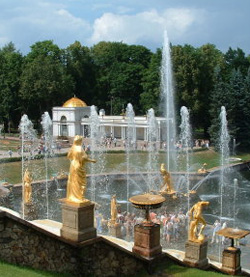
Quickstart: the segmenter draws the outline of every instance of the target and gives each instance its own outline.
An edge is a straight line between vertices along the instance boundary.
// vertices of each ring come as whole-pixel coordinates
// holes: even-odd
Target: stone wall
[[[15,264],[33,267],[37,269],[65,273],[78,276],[106,276],[133,275],[145,265],[145,261],[135,256],[131,253],[108,241],[101,237],[96,238],[82,243],[75,243],[65,240],[13,215],[0,211],[0,260]]]

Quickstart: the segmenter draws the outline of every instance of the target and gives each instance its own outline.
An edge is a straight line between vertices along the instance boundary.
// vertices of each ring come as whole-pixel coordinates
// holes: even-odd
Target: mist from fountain
[[[101,126],[99,117],[97,111],[96,107],[93,105],[91,106],[90,121],[90,148],[91,152],[90,153],[91,159],[94,159],[98,162],[94,164],[92,162],[90,165],[90,175],[91,173],[90,186],[91,200],[95,202],[96,200],[96,188],[95,186],[97,178],[95,175],[104,175],[104,177],[98,179],[98,186],[102,186],[105,181],[106,181],[104,173],[106,164],[105,152],[106,152],[104,141],[105,134],[104,129],[99,126]]]
[[[24,174],[25,169],[29,167],[29,161],[32,159],[38,144],[37,138],[37,134],[33,126],[33,123],[31,122],[26,114],[24,114],[21,118],[19,125],[19,128],[21,140],[21,150],[22,164],[21,168],[22,180],[22,199],[24,199],[24,184],[23,180]],[[22,206],[22,216],[24,219],[24,206],[23,204]]]
[[[182,147],[181,151],[184,153],[185,157],[185,181],[186,185],[187,201],[187,209],[189,212],[190,208],[190,152],[192,148],[191,131],[189,113],[188,109],[184,106],[182,106],[180,111],[181,117],[181,123],[180,128],[181,130],[180,135],[180,139]]]
[[[174,95],[173,80],[172,71],[171,52],[170,45],[167,33],[165,30],[164,35],[164,40],[162,52],[161,75],[161,98],[163,105],[161,108],[163,111],[163,115],[166,119],[165,124],[166,122],[166,132],[164,140],[166,141],[167,157],[166,156],[167,162],[167,171],[172,171],[176,170],[176,151],[175,147],[176,139],[176,121],[174,99]]]
[[[159,161],[158,156],[159,152],[158,148],[156,144],[159,140],[158,135],[158,125],[155,117],[155,113],[153,109],[149,109],[147,114],[148,122],[148,147],[147,149],[148,153],[148,157],[146,166],[146,170],[148,174],[148,179],[147,183],[149,192],[151,190],[157,191],[155,190],[159,189],[156,185],[156,176],[152,173],[159,171]]]
[[[132,104],[130,103],[129,102],[126,108],[127,129],[127,130],[125,142],[126,153],[127,177],[127,199],[129,199],[130,195],[130,185],[129,178],[131,162],[130,158],[131,156],[132,151],[135,149],[136,139],[136,134],[135,121],[134,119],[135,115]],[[129,211],[129,206],[130,206],[129,202],[127,202],[127,211]]]
[[[42,116],[41,124],[42,126],[43,131],[43,135],[42,139],[44,144],[44,155],[45,175],[45,187],[46,193],[45,191],[46,199],[46,211],[47,219],[49,219],[49,185],[48,180],[49,182],[48,169],[48,156],[51,156],[53,152],[53,142],[52,125],[52,121],[48,112],[45,112]]]

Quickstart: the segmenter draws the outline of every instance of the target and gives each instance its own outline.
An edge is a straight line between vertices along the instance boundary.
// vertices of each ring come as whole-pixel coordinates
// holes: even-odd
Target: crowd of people
[[[187,233],[187,222],[188,220],[186,215],[181,211],[177,213],[168,213],[163,208],[159,214],[153,211],[150,213],[150,217],[151,221],[155,223],[160,224],[161,228],[161,236],[164,241],[168,244],[182,240],[183,236]],[[134,233],[134,226],[143,222],[144,220],[144,212],[139,213],[121,212],[121,210],[118,210],[117,219],[117,223],[120,223],[121,229],[122,237],[127,240],[133,240]],[[99,210],[97,210],[95,215],[96,227],[98,233],[108,233],[108,219],[101,214]]]
[[[187,211],[187,213],[180,211],[176,213],[172,212],[168,213],[163,207],[157,214],[154,210],[150,212],[150,217],[151,221],[155,223],[160,225],[160,234],[161,232],[162,245],[167,247],[172,246],[177,243],[183,243],[187,240],[189,216]],[[117,223],[119,223],[121,230],[122,238],[128,241],[133,241],[134,235],[134,226],[143,222],[144,220],[144,212],[135,213],[131,213],[126,211],[122,212],[118,209],[117,219]],[[217,231],[218,231],[227,227],[227,222],[220,223],[219,220],[216,220],[213,225],[208,224],[205,233],[208,240],[211,244],[220,244],[226,245],[230,243],[229,239],[217,235]],[[109,233],[109,220],[102,215],[99,210],[96,210],[95,217],[96,228],[98,233],[107,234]],[[239,241],[235,240],[235,245],[239,245]]]

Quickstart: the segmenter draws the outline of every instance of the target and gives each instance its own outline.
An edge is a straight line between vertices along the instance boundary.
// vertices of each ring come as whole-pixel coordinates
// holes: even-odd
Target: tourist
[[[96,228],[98,233],[102,233],[102,221],[103,217],[101,213],[100,214],[98,210],[95,211],[95,212]]]
[[[222,228],[220,229],[224,229],[227,228],[227,222],[226,221],[222,224]],[[226,237],[223,236],[222,239],[222,244],[225,244],[226,242]]]
[[[216,220],[213,225],[214,229],[213,230],[212,240],[211,243],[215,243],[213,242],[219,243],[219,236],[215,233],[217,232],[221,229],[221,225],[219,221],[217,220]]]
[[[10,158],[11,158],[13,153],[11,149],[9,149],[8,153]]]
[[[164,230],[166,240],[168,244],[170,244],[173,233],[173,223],[171,221],[167,221],[169,222],[166,222]]]
[[[180,229],[179,231],[180,227],[180,221],[178,217],[178,215],[175,215],[172,222],[173,222],[173,235],[174,241],[178,241],[179,235]]]

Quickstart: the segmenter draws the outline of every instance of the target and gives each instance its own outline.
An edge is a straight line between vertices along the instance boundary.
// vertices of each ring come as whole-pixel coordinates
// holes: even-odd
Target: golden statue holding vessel
[[[86,173],[86,169],[85,167],[88,162],[96,163],[96,160],[90,159],[82,147],[83,137],[79,135],[75,136],[73,144],[71,148],[68,153],[67,157],[70,161],[70,167],[67,185],[66,203],[67,202],[80,203],[84,203],[90,201],[85,198],[85,197],[87,185]]]

